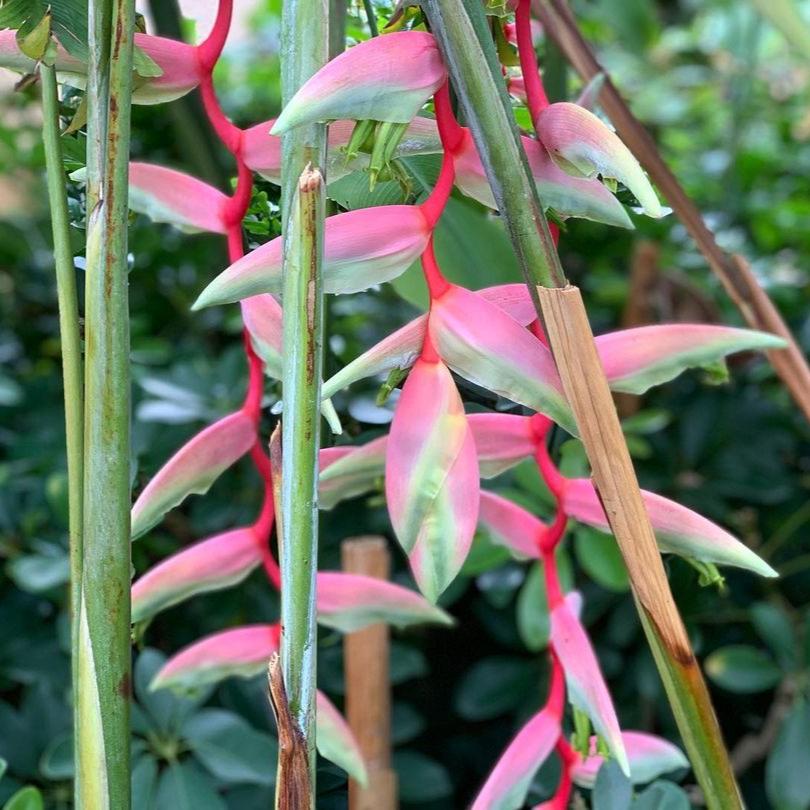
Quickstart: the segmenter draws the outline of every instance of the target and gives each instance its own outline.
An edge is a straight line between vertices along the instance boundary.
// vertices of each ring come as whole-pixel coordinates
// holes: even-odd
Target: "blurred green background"
[[[808,426],[761,357],[735,357],[729,383],[715,387],[693,372],[625,407],[627,434],[643,486],[667,495],[727,526],[780,571],[779,581],[728,570],[726,591],[699,587],[696,572],[679,560],[666,560],[672,586],[701,660],[749,808],[810,808],[810,451]],[[588,37],[726,248],[745,254],[806,350],[810,344],[808,265],[810,232],[810,63],[747,2],[715,0],[594,0],[573,3]],[[0,755],[9,766],[0,783],[0,803],[25,783],[39,786],[48,809],[70,806],[65,452],[57,318],[36,87],[0,95]],[[536,568],[512,562],[481,536],[463,574],[441,601],[458,619],[457,628],[396,633],[392,651],[395,757],[404,808],[466,807],[511,736],[544,699],[546,626]],[[191,600],[158,616],[135,648],[136,808],[254,809],[272,805],[273,727],[261,682],[233,681],[193,700],[146,693],[145,686],[162,657],[204,634],[236,624],[277,619],[277,598],[258,571],[241,587]],[[138,491],[171,453],[204,425],[239,405],[246,381],[236,307],[189,312],[198,291],[227,264],[221,238],[186,235],[135,216],[130,228],[133,391],[133,485]],[[656,222],[637,217],[633,233],[571,220],[562,238],[562,260],[572,280],[583,288],[596,333],[641,319],[711,321],[740,325],[741,319],[674,216]],[[621,561],[613,540],[579,528],[565,541],[565,566],[585,598],[585,618],[624,725],[679,739],[636,618]],[[277,45],[280,0],[253,3],[215,78],[227,112],[241,126],[275,116],[279,105]],[[262,496],[252,470],[246,463],[226,473],[204,498],[191,498],[132,548],[137,574],[188,542],[252,519]],[[136,157],[185,169],[226,188],[232,168],[204,125],[196,98],[133,111],[133,152]],[[519,278],[499,223],[471,201],[457,197],[442,223],[438,254],[450,275],[476,288]],[[418,286],[410,273],[394,286],[329,301],[327,368],[335,370],[417,312]],[[322,516],[320,568],[339,568],[339,542],[347,536],[391,532],[380,494],[341,506]],[[374,406],[378,380],[335,398],[350,440],[361,441],[384,432],[392,410]],[[551,502],[530,464],[491,483],[546,516]],[[343,687],[340,636],[321,630],[318,683],[340,706]],[[277,233],[276,188],[262,184],[252,207],[250,235],[256,245]],[[324,761],[318,775],[319,808],[345,807],[345,778]],[[170,2],[157,2],[151,32],[195,34]],[[342,205],[365,206],[397,191],[383,187],[373,199],[358,182],[332,191]],[[701,807],[691,774],[682,775],[681,788],[651,807]],[[556,445],[568,474],[585,471],[581,446],[557,436]],[[557,780],[553,763],[536,778],[530,798],[535,803],[550,795]],[[80,189],[71,187],[77,255],[82,252]],[[203,708],[222,711],[217,728],[190,722]],[[362,12],[351,5],[348,36],[365,37]],[[397,581],[411,583],[403,555],[391,542]],[[571,73],[556,97],[575,97],[580,84]],[[472,408],[495,404],[465,387]],[[600,800],[581,790],[581,807]],[[797,7],[810,20],[810,2]]]

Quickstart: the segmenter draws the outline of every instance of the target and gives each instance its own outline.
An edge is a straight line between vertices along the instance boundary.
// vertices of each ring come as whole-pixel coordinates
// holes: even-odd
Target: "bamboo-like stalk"
[[[59,314],[59,322],[63,375],[67,460],[69,528],[72,695],[74,718],[74,738],[78,738],[78,686],[77,682],[78,648],[78,620],[81,588],[83,493],[83,367],[76,277],[70,240],[70,226],[61,147],[58,87],[54,67],[43,64],[40,68],[43,115],[43,136],[47,183],[54,249],[54,262]]]
[[[78,806],[89,810],[127,810],[130,806],[130,563],[129,410],[130,405],[127,252],[128,174],[133,41],[135,18],[134,0],[89,0],[90,60],[88,68],[87,239],[85,308],[84,531],[81,603],[79,615],[79,733],[76,746]]]
[[[315,597],[318,545],[318,453],[320,442],[320,395],[323,348],[323,312],[322,267],[325,196],[323,177],[318,169],[307,166],[301,174],[288,226],[285,248],[283,345],[284,349],[283,389],[285,405],[282,432],[281,519],[283,537],[280,549],[282,588],[281,624],[282,628],[281,659],[290,712],[305,743],[309,761],[309,784],[314,786],[315,762],[315,703],[317,635]],[[279,758],[279,785],[286,781]],[[309,801],[314,808],[314,789]]]
[[[688,196],[661,156],[651,136],[634,116],[582,35],[568,6],[561,0],[545,0],[537,5],[545,30],[584,80],[588,80],[601,73],[605,78],[600,94],[600,100],[621,138],[648,172],[664,195],[749,325],[754,328],[778,334],[786,340],[788,348],[768,351],[768,356],[777,373],[806,417],[810,420],[810,367],[799,345],[770,298],[762,288],[742,257],[728,254],[719,246],[696,206]]]
[[[711,704],[668,584],[621,429],[577,289],[564,286],[564,276],[518,140],[516,127],[499,73],[495,52],[481,4],[460,0],[423,0],[423,4],[468,120],[498,205],[512,239],[524,277],[531,291],[572,406],[592,468],[595,486],[604,500],[606,512],[626,563],[639,613],[687,749],[710,808],[741,808],[739,794]],[[533,228],[525,213],[529,208],[539,225]],[[583,368],[587,370],[587,385],[583,387]],[[593,399],[600,390],[605,396]]]

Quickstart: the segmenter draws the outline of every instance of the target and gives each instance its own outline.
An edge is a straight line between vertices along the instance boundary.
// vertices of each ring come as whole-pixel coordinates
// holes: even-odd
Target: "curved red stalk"
[[[223,49],[229,33],[232,18],[233,0],[220,0],[214,25],[208,36],[196,51],[201,74],[200,90],[206,115],[220,140],[236,161],[238,178],[234,194],[230,197],[223,213],[230,264],[244,256],[242,222],[249,207],[253,186],[253,176],[241,156],[243,132],[226,117],[218,101],[213,84],[213,71]],[[249,375],[248,386],[242,408],[254,421],[257,431],[256,442],[251,450],[251,457],[264,485],[264,495],[261,511],[252,528],[266,549],[262,559],[268,579],[277,588],[281,587],[279,566],[267,546],[274,523],[274,507],[271,464],[261,445],[261,439],[258,432],[264,379],[264,364],[253,348],[247,329],[242,332]]]
[[[542,82],[538,69],[532,37],[531,26],[531,0],[519,0],[515,14],[516,28],[516,37],[519,57],[527,99],[527,104],[533,124],[536,131],[538,117],[541,111],[549,106],[549,101]]]
[[[558,740],[555,749],[562,762],[562,772],[560,781],[554,795],[547,806],[548,810],[567,810],[572,788],[572,769],[578,760],[578,756],[566,738],[562,734]]]
[[[437,126],[443,148],[443,158],[440,172],[436,184],[428,197],[420,206],[430,228],[434,228],[441,216],[453,187],[455,178],[454,155],[463,138],[463,131],[456,119],[450,102],[449,83],[445,83],[434,95]]]

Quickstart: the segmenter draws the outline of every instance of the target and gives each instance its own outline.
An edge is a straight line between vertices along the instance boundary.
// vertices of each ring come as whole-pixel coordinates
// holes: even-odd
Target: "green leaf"
[[[654,783],[642,792],[632,805],[632,810],[690,810],[691,806],[687,795],[683,790],[673,783],[661,780]]]
[[[598,584],[608,590],[620,593],[629,591],[629,577],[617,543],[614,537],[587,526],[578,526],[574,535],[574,549],[577,560],[588,575]]]
[[[20,589],[33,594],[43,593],[65,584],[69,577],[69,561],[67,553],[60,547],[53,544],[42,543],[38,546],[40,553],[19,556],[8,564],[8,574],[14,582]]]
[[[144,755],[139,758],[132,769],[131,787],[132,805],[135,808],[151,809],[154,805],[154,800],[158,782],[158,761],[150,755]]]
[[[42,795],[38,789],[31,786],[27,786],[16,792],[4,805],[3,810],[43,810],[44,806]]]
[[[65,733],[52,740],[43,753],[40,762],[40,772],[48,779],[58,781],[71,779],[74,775],[74,764],[73,741],[71,733]]]
[[[227,810],[226,805],[217,793],[210,779],[195,764],[188,762],[181,764],[175,762],[170,764],[168,769],[161,774],[153,810]]]
[[[624,810],[630,807],[632,796],[632,784],[629,778],[624,774],[616,761],[609,759],[603,763],[597,774],[592,796],[592,804],[593,810]]]
[[[789,668],[795,664],[796,656],[796,641],[791,620],[787,613],[777,605],[766,602],[757,602],[749,608],[751,619],[755,629],[760,637],[769,647],[783,667]]]
[[[781,679],[781,670],[766,653],[756,647],[745,645],[729,645],[715,651],[708,656],[705,662],[705,669],[710,678],[721,687],[735,693],[755,693],[773,688]]]
[[[519,281],[521,277],[511,245],[501,222],[474,203],[451,198],[435,232],[435,249],[437,260],[445,276],[452,282],[473,289]],[[403,274],[393,282],[394,290],[407,301],[423,310],[427,308],[428,296],[423,277],[420,262],[416,262]]]
[[[550,633],[550,621],[543,569],[541,563],[535,563],[531,567],[517,598],[517,625],[519,634],[527,649],[533,652],[538,652],[547,646]]]
[[[394,753],[393,764],[398,776],[399,793],[400,799],[404,802],[418,803],[446,799],[452,792],[452,783],[446,769],[434,760],[420,753],[412,751],[402,751]]]
[[[798,699],[783,721],[775,743],[767,759],[765,776],[767,794],[776,810],[806,810],[810,805],[810,770],[807,766],[808,751],[810,751],[810,704],[804,699]]]
[[[369,173],[357,171],[349,174],[328,185],[327,190],[327,196],[344,208],[351,210],[386,205],[392,205],[406,203],[407,196],[400,183],[394,180],[378,182],[373,190],[369,189]]]
[[[254,729],[240,717],[234,713],[218,709],[204,709],[186,720],[181,729],[181,734],[196,757],[214,777],[227,783],[245,783],[269,786],[275,783],[275,775],[278,750],[275,738]]]
[[[494,718],[507,713],[521,705],[535,690],[538,677],[537,667],[532,662],[521,658],[504,656],[491,656],[476,662],[464,675],[458,685],[454,697],[454,706],[457,713],[466,720],[476,721]]]

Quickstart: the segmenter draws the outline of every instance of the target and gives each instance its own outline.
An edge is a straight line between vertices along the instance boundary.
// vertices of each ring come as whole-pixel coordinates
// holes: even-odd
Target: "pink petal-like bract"
[[[454,371],[472,382],[511,400],[544,414],[576,436],[576,428],[573,415],[564,395],[554,361],[547,347],[506,312],[476,293],[451,284],[447,291],[433,301],[429,317],[429,334],[441,358]]]
[[[363,445],[355,447],[330,448],[341,452],[333,457],[326,456],[327,464],[322,462],[319,477],[319,507],[328,511],[343,500],[361,495],[373,489],[382,478],[385,470],[385,459],[388,436],[382,436]],[[324,459],[325,450],[321,450],[321,458]]]
[[[642,490],[642,495],[660,550],[705,562],[745,568],[766,577],[778,576],[775,570],[724,529],[695,512],[655,493]],[[609,531],[609,525],[603,507],[590,479],[570,479],[565,482],[563,501],[566,512],[574,519],[603,530]]]
[[[135,104],[153,104],[171,101],[188,93],[199,84],[200,76],[195,48],[185,43],[157,36],[135,33],[135,44],[158,65],[162,72],[161,76],[145,78],[139,76],[133,87],[132,100]],[[36,67],[35,62],[20,51],[16,39],[16,31],[11,29],[0,30],[0,66],[19,73],[32,73]],[[62,45],[58,45],[54,64],[60,81],[83,90],[86,83],[87,64],[68,53]]]
[[[552,752],[561,733],[560,724],[549,711],[543,710],[538,713],[521,729],[501,756],[475,800],[470,810],[517,810],[524,807],[526,797],[536,772]]]
[[[266,543],[258,537],[251,527],[245,527],[220,534],[199,542],[169,557],[139,578],[132,586],[132,622],[142,621],[165,609],[199,593],[227,588],[244,580],[262,561],[266,548]]]
[[[355,210],[329,217],[325,223],[323,268],[324,290],[328,293],[355,293],[396,278],[410,266],[425,250],[431,229],[419,206],[393,205]],[[282,237],[278,237],[252,251],[225,270],[206,287],[193,306],[195,310],[208,306],[232,302],[263,293],[280,293],[282,284]]]
[[[647,733],[635,731],[623,731],[622,736],[630,767],[630,778],[634,784],[644,784],[653,780],[662,775],[681,768],[689,768],[689,763],[682,750],[667,740]],[[590,789],[594,786],[599,769],[605,759],[597,753],[597,740],[595,736],[590,740],[590,755],[576,763],[572,772],[573,781],[579,786]]]
[[[605,740],[611,752],[624,772],[629,775],[629,766],[621,735],[617,716],[597,659],[586,633],[567,601],[562,601],[551,608],[551,644],[564,669],[569,699],[572,704],[589,716],[596,730]]]
[[[318,752],[326,759],[341,767],[354,779],[363,785],[367,784],[367,771],[365,762],[357,741],[347,722],[325,694],[318,690],[316,694],[316,743]]]
[[[322,396],[329,396],[361,379],[385,373],[394,369],[407,369],[413,364],[421,351],[426,328],[427,316],[422,315],[397,330],[351,362],[323,384]],[[506,284],[478,290],[477,294],[509,313],[512,317],[523,325],[531,323],[537,316],[525,284]]]
[[[647,215],[658,218],[664,213],[656,194],[636,159],[614,132],[589,110],[569,102],[559,102],[550,105],[540,112],[537,122],[539,139],[546,148],[554,161],[564,170],[577,177],[593,177],[598,175],[619,180],[634,194]]]
[[[355,46],[333,59],[306,82],[283,109],[272,130],[276,136],[294,127],[313,122],[341,119],[366,120],[407,123],[413,119],[424,104],[446,80],[447,74],[433,36],[425,32],[404,31],[370,39]]]
[[[282,307],[271,294],[261,294],[244,299],[241,303],[241,311],[244,324],[250,335],[253,348],[265,364],[265,373],[276,379],[282,379]]]
[[[190,494],[204,494],[219,475],[248,451],[256,440],[255,426],[251,418],[242,411],[238,411],[221,419],[200,432],[182,447],[157,473],[142,492],[133,507],[131,515],[133,539],[143,534],[159,522],[165,513],[179,504]]]
[[[537,444],[532,425],[531,417],[510,414],[490,413],[478,413],[467,416],[474,438],[479,461],[480,473],[482,478],[494,477],[534,454]]]
[[[129,171],[129,205],[132,210],[146,215],[155,222],[172,224],[182,230],[191,232],[202,231],[224,234],[226,230],[222,215],[228,199],[226,195],[205,183],[185,173],[161,166],[147,163],[132,162]]]
[[[597,349],[610,386],[613,390],[641,395],[651,387],[672,380],[687,368],[706,366],[722,360],[726,355],[745,350],[763,350],[783,347],[785,343],[781,337],[762,332],[715,325],[681,323],[639,327],[605,334],[596,338]]]
[[[135,33],[134,38],[135,44],[161,68],[162,72],[160,76],[147,79],[139,79],[133,86],[132,99],[135,104],[153,104],[172,101],[185,95],[198,86],[201,76],[195,47],[173,39],[139,33]]]
[[[266,670],[270,656],[279,649],[280,628],[278,624],[258,624],[239,627],[210,635],[190,645],[168,660],[155,677],[150,686],[152,690],[161,688],[190,689],[216,682],[231,676],[250,677]]]
[[[494,493],[482,490],[480,495],[479,522],[488,530],[494,541],[506,547],[521,559],[538,558],[540,554],[537,540],[546,527],[538,518],[513,502]]]
[[[552,160],[543,145],[536,140],[523,136],[522,141],[537,188],[539,198],[545,208],[550,208],[563,217],[574,216],[625,228],[633,228],[632,223],[623,206],[598,180],[574,177],[561,170]],[[456,185],[466,195],[491,208],[497,207],[494,197],[471,135],[465,130],[465,136],[459,149],[454,155],[456,174]]]
[[[401,628],[418,623],[452,624],[452,619],[439,608],[425,600],[421,595],[403,587],[387,581],[367,576],[338,572],[319,572],[316,578],[318,619],[320,623],[343,632],[353,632],[373,624],[382,622]]]
[[[479,474],[474,442],[460,398],[450,373],[444,364],[420,359],[415,364],[402,390],[388,438],[385,487],[389,513],[397,538],[409,556],[412,570],[420,589],[433,603],[453,580],[460,569],[470,549],[477,521],[479,500]]]

